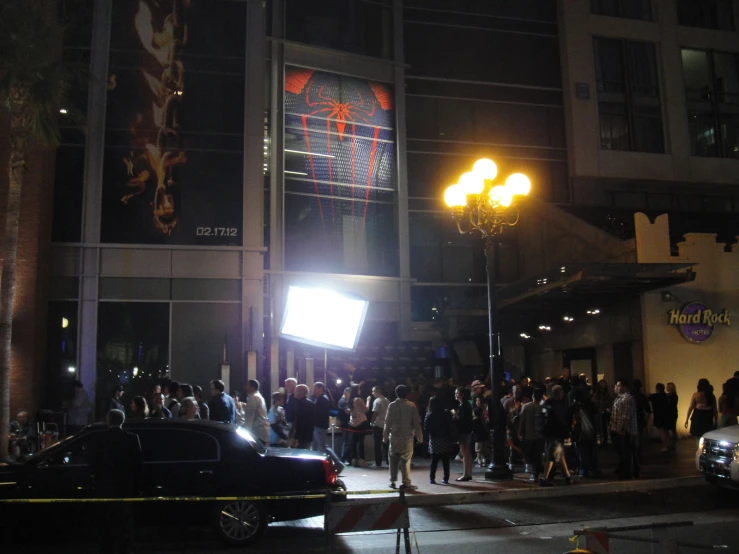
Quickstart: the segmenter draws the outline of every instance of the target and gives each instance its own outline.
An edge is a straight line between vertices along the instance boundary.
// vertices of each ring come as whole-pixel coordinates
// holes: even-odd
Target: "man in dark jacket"
[[[295,392],[294,417],[295,420],[292,427],[292,436],[293,442],[299,449],[309,449],[312,443],[314,427],[314,406],[308,398],[308,389],[307,385],[301,384],[296,387]]]
[[[236,413],[237,411],[235,402],[232,397],[225,393],[225,385],[223,381],[219,380],[213,380],[210,384],[210,390],[212,397],[208,404],[210,420],[228,423],[236,423]]]
[[[90,446],[90,473],[95,485],[96,495],[101,498],[125,498],[138,496],[141,491],[141,477],[143,465],[141,445],[137,435],[121,430],[126,415],[120,410],[110,410],[106,416],[108,431],[97,434]],[[112,553],[128,553],[132,544],[133,521],[131,505],[121,502],[112,502],[100,505],[99,512],[103,519],[102,525],[101,552]]]
[[[121,401],[123,395],[124,389],[122,385],[118,385],[114,387],[110,401],[108,405],[108,410],[106,411],[117,410],[122,411],[125,415],[125,409]]]
[[[327,433],[329,426],[329,419],[331,407],[331,403],[325,393],[325,385],[321,382],[316,382],[314,385],[313,405],[314,403],[314,428],[312,444],[312,450],[320,452],[324,452],[326,447],[327,437]]]

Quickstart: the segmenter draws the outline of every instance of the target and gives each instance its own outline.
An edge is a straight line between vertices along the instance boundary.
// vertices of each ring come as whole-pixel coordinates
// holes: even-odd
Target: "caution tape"
[[[220,502],[253,501],[295,500],[318,499],[324,499],[330,495],[364,495],[397,493],[396,489],[383,490],[345,491],[338,490],[324,493],[259,496],[223,496],[207,497],[199,496],[155,497],[107,498],[68,498],[46,499],[42,498],[14,499],[0,499],[0,504],[44,504],[67,503],[114,503],[169,502]]]

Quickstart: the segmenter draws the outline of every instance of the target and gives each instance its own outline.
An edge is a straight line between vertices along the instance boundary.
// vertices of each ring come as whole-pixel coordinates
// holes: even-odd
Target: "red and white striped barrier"
[[[388,502],[353,503],[349,506],[338,504],[333,504],[326,517],[326,530],[332,534],[353,532],[409,528],[408,506],[403,502],[397,501],[386,501]]]

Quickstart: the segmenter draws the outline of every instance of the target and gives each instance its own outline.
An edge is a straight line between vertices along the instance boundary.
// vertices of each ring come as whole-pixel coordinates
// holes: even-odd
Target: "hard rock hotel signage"
[[[671,310],[668,314],[668,325],[677,326],[685,339],[693,343],[701,343],[710,338],[713,333],[716,326],[719,325],[731,326],[731,313],[726,309],[717,312],[710,309],[703,304],[698,302],[694,302],[688,304],[681,309]]]

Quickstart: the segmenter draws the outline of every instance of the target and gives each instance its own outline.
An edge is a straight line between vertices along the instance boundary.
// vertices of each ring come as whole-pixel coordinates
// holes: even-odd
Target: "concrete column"
[[[296,378],[295,363],[295,353],[293,349],[289,349],[286,354],[286,364],[287,378]]]
[[[315,362],[314,358],[305,358],[305,383],[308,387],[310,395],[312,392],[313,386],[315,382]]]
[[[259,367],[261,358],[259,353],[263,350],[264,278],[262,249],[264,241],[263,224],[264,188],[263,162],[264,156],[264,102],[265,16],[264,5],[261,0],[248,0],[247,11],[244,141],[243,198],[243,242],[244,248],[242,260],[242,367],[250,371],[253,365],[254,378],[262,375]],[[243,387],[244,376],[242,372],[241,383]]]
[[[97,0],[94,7],[90,75],[88,94],[87,131],[85,150],[81,239],[82,244],[99,244],[100,236],[101,205],[104,151],[111,18],[113,6],[112,0]],[[99,266],[100,248],[95,247],[81,247],[79,273],[79,317],[78,330],[79,344],[78,377],[88,392],[95,408],[97,404],[94,400],[96,376],[97,348],[97,331]]]
[[[275,338],[271,340],[270,363],[270,389],[272,393],[276,392],[280,387],[279,376],[279,340]]]
[[[396,113],[397,191],[398,228],[400,291],[399,329],[401,340],[411,340],[411,293],[409,212],[407,172],[407,140],[404,54],[403,17],[403,11],[402,0],[394,0],[393,12],[394,46],[395,63],[394,76],[394,85]]]

